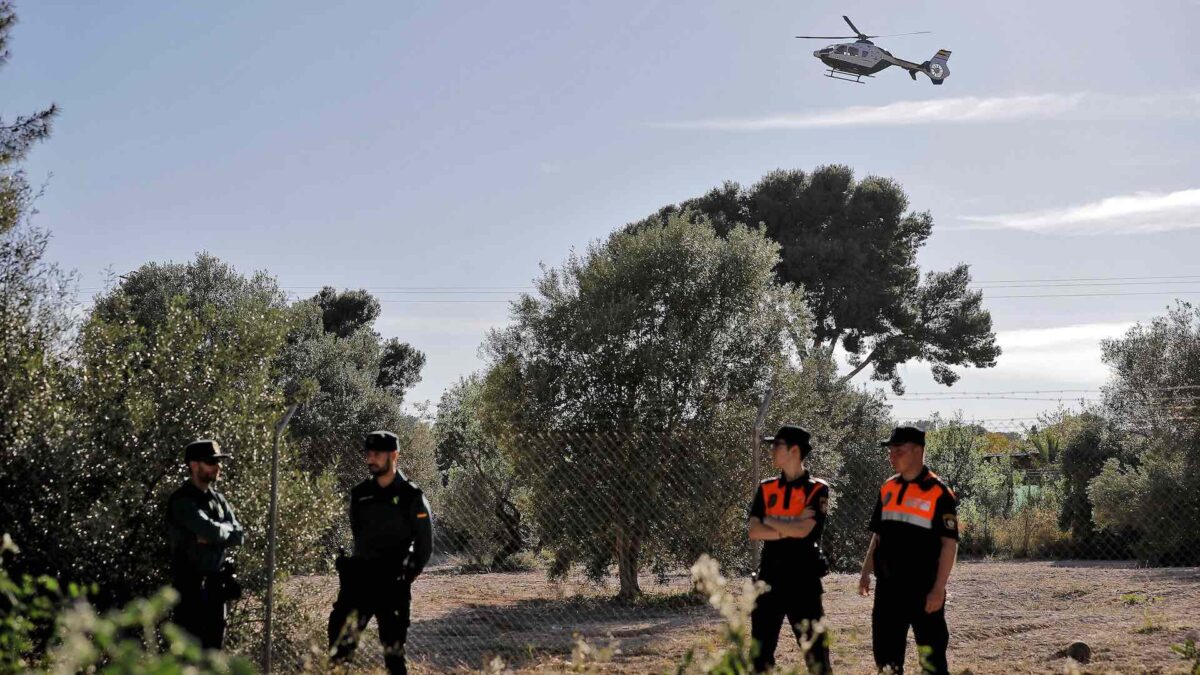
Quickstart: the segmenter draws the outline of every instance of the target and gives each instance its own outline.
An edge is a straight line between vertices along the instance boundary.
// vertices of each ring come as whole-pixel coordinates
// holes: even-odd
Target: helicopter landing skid
[[[855,83],[865,83],[860,79],[863,77],[875,77],[872,75],[863,75],[832,69],[831,69],[824,75],[828,78]]]

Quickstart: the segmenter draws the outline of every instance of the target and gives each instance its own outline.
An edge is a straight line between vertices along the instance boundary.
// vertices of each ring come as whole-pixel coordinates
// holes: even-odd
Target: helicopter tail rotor
[[[931,60],[922,64],[922,69],[930,78],[933,84],[940,85],[950,74],[950,70],[947,63],[951,54],[950,50],[940,49]]]

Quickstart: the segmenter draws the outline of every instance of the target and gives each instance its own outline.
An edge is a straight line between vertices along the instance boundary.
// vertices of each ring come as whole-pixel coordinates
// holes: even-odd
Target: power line
[[[1125,292],[1103,293],[1051,294],[1023,295],[1009,295],[987,296],[987,300],[1002,299],[1027,298],[1049,298],[1072,297],[1104,297],[1127,296],[1152,295],[1179,295],[1200,293],[1200,291],[1186,290],[1179,290],[1175,291],[1147,292]]]
[[[1101,393],[1103,389],[1064,389],[1062,390],[1029,390],[963,391],[930,391],[908,392],[895,396],[932,396],[945,395],[949,396],[960,395],[1002,395],[1035,394],[1076,393]],[[1140,387],[1137,391],[1164,391],[1200,389],[1200,385],[1174,385],[1172,386],[1150,387]]]
[[[1020,284],[1043,283],[1053,284],[1068,282],[1122,282],[1169,283],[1175,280],[1184,280],[1189,279],[1200,280],[1200,275],[1174,275],[1170,276],[1095,277],[1081,277],[1034,279],[1014,279],[974,280],[973,285],[980,286],[994,284]],[[408,285],[375,286],[373,290],[382,291],[451,291],[513,291],[536,290],[537,286],[529,285],[425,286]],[[330,284],[310,285],[278,285],[281,290],[294,289],[321,289],[329,286],[338,287]],[[88,291],[105,290],[105,287],[88,287],[80,290]],[[1179,281],[1179,283],[1200,283],[1200,281]],[[350,288],[357,284],[348,284],[341,287]],[[1096,285],[1118,285],[1101,283]]]
[[[1200,284],[1200,281],[1191,281],[1173,280],[1171,281],[1137,281],[1103,282],[1098,283],[1094,282],[1048,284],[1001,284],[973,285],[972,290],[982,290],[990,288],[1016,288],[1020,289],[1033,288],[1056,288],[1089,287],[1132,286],[1175,284]]]
[[[1013,279],[991,280],[984,281],[976,280],[975,283],[983,284],[988,283],[1022,283],[1045,282],[1067,282],[1090,281],[1125,281],[1159,279],[1200,279],[1200,275],[1174,275],[1172,276],[1144,276],[1122,277],[1102,277],[1068,278],[1028,279]]]
[[[1074,396],[1060,396],[1056,399],[1030,398],[1024,398],[1024,396],[958,396],[958,398],[911,398],[911,395],[904,398],[896,400],[896,402],[917,401],[1093,401],[1099,399],[1072,398]]]
[[[1197,294],[1200,290],[1176,290],[1175,291],[1145,292],[1082,293],[1050,294],[1014,295],[999,295],[987,296],[987,300],[1008,299],[1062,298],[1069,297],[1108,297],[1129,296],[1170,295],[1175,296]],[[453,300],[445,299],[423,300],[395,299],[382,299],[381,302],[430,302],[434,303],[443,302],[486,302],[509,303],[513,300]],[[457,294],[468,295],[482,294],[484,292],[462,292]],[[433,293],[427,292],[411,292],[417,295]],[[81,289],[80,293],[90,292]],[[293,297],[300,298],[299,294]]]

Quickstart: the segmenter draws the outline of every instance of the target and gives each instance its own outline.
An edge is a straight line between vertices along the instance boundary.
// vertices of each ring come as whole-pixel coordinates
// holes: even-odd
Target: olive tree
[[[532,512],[544,545],[555,553],[558,572],[579,561],[595,576],[616,562],[623,597],[640,594],[637,575],[649,558],[651,566],[695,542],[681,526],[698,518],[717,523],[735,513],[744,518],[744,494],[727,488],[745,483],[747,461],[744,440],[760,394],[806,330],[801,292],[773,282],[778,247],[761,234],[741,227],[720,238],[705,219],[675,216],[658,225],[615,233],[542,274],[535,294],[526,294],[512,306],[512,326],[492,332],[486,344],[492,367],[489,377],[490,404],[509,440],[507,448],[520,474],[531,482]]]
[[[811,171],[783,170],[770,172],[750,188],[729,181],[703,195],[662,209],[656,214],[627,228],[636,231],[684,212],[711,222],[722,235],[741,225],[758,229],[781,246],[776,270],[780,281],[804,287],[806,305],[812,318],[811,347],[833,350],[840,345],[849,356],[852,371],[842,376],[847,380],[870,366],[873,379],[888,382],[898,394],[904,390],[897,366],[915,360],[929,363],[936,382],[949,386],[959,379],[954,367],[993,367],[1000,353],[981,292],[970,288],[970,271],[964,263],[944,271],[921,272],[916,256],[932,232],[934,218],[927,212],[910,211],[908,196],[895,180],[871,175],[857,181],[848,166],[828,165]]]

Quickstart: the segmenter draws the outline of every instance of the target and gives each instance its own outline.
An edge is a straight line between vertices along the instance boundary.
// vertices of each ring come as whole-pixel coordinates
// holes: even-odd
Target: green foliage
[[[1186,303],[1179,303],[1164,316],[1130,329],[1124,337],[1102,342],[1103,360],[1114,371],[1105,393],[1104,411],[1113,422],[1108,437],[1110,450],[1095,457],[1101,464],[1089,477],[1084,489],[1095,511],[1095,525],[1107,534],[1118,535],[1131,542],[1138,557],[1153,564],[1191,565],[1200,562],[1200,547],[1187,529],[1178,525],[1200,519],[1200,395],[1200,310]]]
[[[1062,449],[1060,460],[1066,491],[1059,523],[1062,529],[1071,531],[1078,540],[1087,541],[1095,536],[1092,514],[1092,503],[1088,498],[1088,483],[1099,475],[1106,461],[1118,455],[1121,451],[1119,436],[1114,433],[1106,419],[1098,415],[1088,413],[1081,416],[1073,432],[1066,441]]]
[[[518,480],[514,466],[502,450],[500,441],[484,429],[484,392],[482,378],[477,374],[459,381],[444,392],[439,405],[435,428],[438,465],[446,481],[446,486],[434,508],[445,531],[441,535],[451,551],[462,551],[469,557],[473,566],[492,569],[505,567],[512,556],[524,548],[529,528],[523,521],[522,506],[528,502],[528,491]]]
[[[183,480],[182,446],[196,437],[214,437],[236,456],[220,483],[248,532],[266,532],[272,428],[284,407],[277,362],[289,329],[288,311],[268,284],[232,278],[228,268],[203,258],[188,269],[165,270],[151,265],[99,299],[98,308],[83,325],[68,361],[52,367],[41,360],[35,373],[58,398],[39,402],[20,447],[4,447],[5,515],[27,547],[26,566],[71,579],[103,582],[98,602],[111,607],[153,591],[165,581],[167,560],[162,507],[167,494]],[[312,565],[323,534],[343,509],[330,476],[301,473],[292,446],[286,442],[281,449],[281,536],[276,558],[280,573]],[[238,556],[248,598],[234,608],[234,615],[245,614],[267,585],[264,566],[266,538],[252,534]],[[146,276],[214,302],[179,294],[159,306],[158,284],[146,282]]]
[[[330,333],[342,338],[349,337],[362,328],[372,326],[381,312],[381,303],[365,289],[351,290],[339,292],[334,288],[326,286],[311,300],[321,309],[321,318],[324,332]]]
[[[28,574],[11,575],[9,571],[9,560],[20,553],[9,534],[5,533],[0,544],[0,674],[23,673],[38,665],[44,657],[47,643],[53,635],[57,614],[66,603],[82,597],[85,590],[71,584],[65,590],[56,579],[48,576],[34,577]]]
[[[666,224],[614,235],[590,246],[585,255],[572,255],[561,268],[547,270],[538,283],[538,297],[525,296],[513,306],[513,326],[490,335],[489,414],[507,438],[515,438],[510,451],[519,474],[531,481],[533,514],[544,543],[556,554],[559,572],[579,561],[597,575],[616,559],[625,597],[638,594],[636,575],[644,554],[659,560],[691,554],[698,540],[680,521],[722,522],[744,513],[744,496],[726,486],[748,484],[746,453],[730,453],[730,447],[744,447],[746,422],[753,417],[753,404],[795,345],[791,336],[805,334],[800,293],[772,283],[776,247],[759,234],[739,227],[720,239],[708,224],[673,216]],[[704,500],[687,499],[681,481]]]
[[[9,123],[0,118],[0,171],[23,159],[33,144],[48,137],[51,131],[52,120],[58,113],[57,106],[53,105],[29,115],[18,116]],[[16,14],[11,0],[0,0],[0,66],[4,65],[9,56],[8,46],[11,31],[17,20]],[[4,221],[0,218],[0,235],[5,232]]]
[[[129,322],[144,332],[147,339],[153,339],[157,331],[164,326],[164,320],[173,303],[180,303],[185,314],[198,315],[213,307],[223,314],[252,317],[279,324],[265,329],[272,330],[281,326],[282,311],[287,308],[286,294],[279,288],[274,278],[262,271],[247,277],[209,253],[201,253],[190,263],[148,263],[121,277],[120,283],[96,299],[92,314],[96,320],[108,323]],[[234,327],[217,320],[205,322],[205,337],[214,343],[235,338]]]
[[[165,578],[161,504],[184,477],[180,449],[195,437],[217,438],[235,457],[221,484],[248,532],[265,531],[272,425],[283,409],[272,358],[282,346],[286,328],[284,309],[236,303],[193,310],[182,295],[170,302],[165,313],[152,327],[143,328],[132,305],[122,318],[122,300],[114,299],[83,328],[81,339],[78,407],[82,415],[76,461],[83,468],[81,479],[62,493],[80,498],[67,503],[68,523],[91,544],[87,556],[68,565],[52,565],[78,578],[104,579],[111,569],[125,570],[119,583],[106,586],[120,599],[146,594]],[[266,582],[261,572],[263,542],[250,537],[242,567],[250,582]],[[284,480],[309,481],[305,478],[288,472]],[[321,500],[313,493],[317,507],[310,513],[320,513]],[[209,340],[214,333],[223,335],[220,341]],[[281,491],[292,497],[288,486]]]
[[[62,374],[70,367],[64,351],[73,322],[72,313],[73,278],[43,259],[50,235],[32,225],[33,204],[37,196],[16,166],[33,144],[47,137],[56,108],[52,106],[29,116],[19,116],[10,122],[0,119],[0,495],[0,522],[6,527],[28,523],[24,496],[31,488],[24,483],[40,479],[51,449],[60,447],[61,440],[71,428],[72,418],[67,389],[62,385]],[[7,60],[10,32],[17,19],[11,1],[0,0],[0,66]]]
[[[395,338],[391,338],[383,343],[379,374],[377,378],[378,385],[401,397],[410,389],[421,381],[420,373],[426,362],[425,354],[407,343],[403,343]]]
[[[811,172],[778,170],[768,174],[749,189],[730,181],[700,197],[662,208],[656,215],[628,227],[632,232],[659,224],[681,213],[710,221],[723,237],[740,224],[759,229],[783,247],[777,270],[780,281],[803,287],[812,322],[812,346],[832,349],[840,343],[850,355],[856,373],[870,364],[875,379],[890,382],[898,394],[903,390],[897,367],[916,358],[931,364],[935,380],[949,386],[959,378],[950,366],[992,367],[999,353],[989,314],[982,306],[982,292],[970,290],[970,274],[965,264],[948,271],[928,273],[923,282],[915,258],[933,230],[930,214],[908,212],[908,199],[900,185],[893,180],[871,176],[857,182],[848,166],[822,166]]]
[[[1131,593],[1126,593],[1119,596],[1122,603],[1128,606],[1134,606],[1146,604],[1153,604],[1161,600],[1156,596],[1148,596],[1144,593],[1135,592]]]
[[[1188,672],[1192,675],[1200,675],[1200,648],[1197,647],[1195,640],[1188,638],[1185,642],[1171,646],[1171,650],[1185,660],[1191,661]]]
[[[175,674],[196,671],[237,674],[255,672],[244,659],[201,650],[198,644],[175,626],[165,623],[169,610],[178,598],[174,590],[166,589],[145,600],[135,600],[118,610],[99,616],[85,598],[85,592],[95,594],[96,588],[85,589],[73,584],[64,585],[51,576],[10,575],[7,560],[19,551],[6,533],[0,551],[4,564],[0,564],[0,673],[70,673],[74,672]]]
[[[1059,528],[1057,521],[1063,498],[1063,486],[1056,481],[1040,485],[1029,485],[1022,491],[1023,497],[1010,516],[998,520],[995,533],[997,551],[1016,558],[1064,558],[1068,545],[1068,535]]]
[[[960,545],[965,553],[993,553],[996,546],[996,528],[1009,513],[1014,501],[1014,490],[1018,488],[1019,476],[1010,467],[1007,459],[997,462],[984,459],[992,445],[987,431],[980,426],[964,423],[961,413],[946,421],[935,415],[927,435],[926,464],[946,481],[959,499]]]
[[[248,675],[255,672],[254,667],[243,658],[214,651],[202,650],[194,640],[178,627],[165,622],[171,607],[177,600],[177,594],[168,587],[147,599],[137,599],[116,610],[99,615],[88,603],[79,603],[65,611],[59,620],[60,633],[47,659],[51,667],[48,672],[95,672],[105,674],[143,673],[153,675],[173,675],[191,672],[218,673],[232,675]]]
[[[437,475],[433,465],[433,449],[420,422],[402,411],[403,392],[418,380],[424,356],[397,340],[383,341],[371,326],[378,313],[378,301],[363,292],[337,293],[327,287],[316,298],[295,303],[291,308],[291,330],[279,357],[279,368],[286,378],[296,381],[308,380],[317,383],[317,390],[298,411],[289,426],[289,435],[297,445],[303,469],[314,472],[332,470],[338,477],[339,491],[344,492],[364,478],[360,446],[365,435],[381,428],[402,435],[400,466],[407,476],[428,490],[437,488]],[[345,540],[345,531],[336,536]]]
[[[71,390],[63,383],[70,366],[64,347],[73,323],[70,312],[71,278],[42,260],[49,235],[25,224],[19,224],[0,234],[0,491],[5,497],[0,502],[0,523],[20,523],[25,517],[24,493],[42,488],[27,482],[42,482],[55,462],[50,456],[72,429],[74,418],[70,400]]]
[[[774,395],[765,427],[769,433],[784,423],[798,423],[813,434],[815,448],[806,461],[806,468],[815,476],[830,480],[832,485],[829,517],[822,537],[822,546],[834,570],[847,572],[859,569],[871,533],[866,529],[880,485],[893,473],[885,453],[880,451],[877,440],[885,436],[890,423],[890,413],[881,397],[854,388],[839,377],[836,363],[826,349],[811,353],[797,364],[783,366],[775,380]],[[764,479],[773,471],[768,446],[760,448]],[[745,511],[734,531],[745,541]],[[752,495],[753,483],[748,480],[743,498],[748,505]]]

